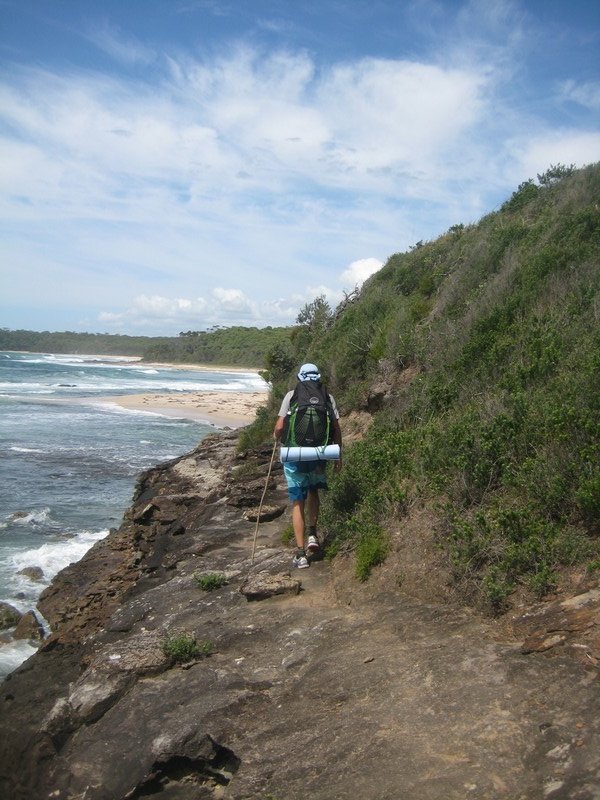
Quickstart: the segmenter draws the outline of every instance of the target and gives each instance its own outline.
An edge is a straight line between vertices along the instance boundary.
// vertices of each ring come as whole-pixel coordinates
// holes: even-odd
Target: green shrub
[[[510,582],[500,568],[494,566],[490,568],[481,581],[485,601],[488,603],[491,611],[496,614],[506,610],[508,597],[514,589],[514,583]]]
[[[431,302],[425,297],[414,295],[409,302],[409,312],[411,321],[418,322],[427,316],[431,308]]]
[[[516,211],[520,210],[537,198],[540,190],[535,184],[533,180],[529,179],[519,185],[518,189],[512,194],[511,198],[502,205],[501,211]]]
[[[600,468],[596,468],[591,474],[582,476],[578,487],[575,493],[575,500],[578,505],[587,528],[592,533],[597,533],[600,529]]]
[[[251,423],[241,430],[238,439],[237,447],[238,451],[250,450],[254,447],[258,447],[271,439],[273,435],[273,428],[275,424],[275,416],[276,414],[270,406],[260,406],[256,411],[256,415]]]
[[[221,587],[227,584],[227,579],[222,573],[208,573],[200,576],[194,576],[199,587],[204,591],[212,591]]]
[[[363,582],[367,580],[373,567],[384,562],[389,550],[389,539],[379,526],[371,526],[371,528],[365,531],[359,536],[355,551],[355,557],[356,561],[355,570],[355,574],[359,581]]]
[[[295,538],[293,526],[290,522],[283,529],[281,533],[280,539],[282,543],[287,546],[288,545],[295,542]]]
[[[163,653],[169,658],[178,663],[184,663],[203,655],[208,657],[213,651],[213,646],[211,642],[207,641],[199,643],[194,636],[187,634],[175,634],[162,641],[162,647]]]
[[[458,580],[480,580],[484,596],[495,611],[502,610],[509,594],[519,582],[526,584],[539,598],[556,586],[558,567],[579,564],[598,550],[598,546],[575,528],[564,527],[545,518],[533,507],[507,507],[501,505],[466,516],[450,506],[446,545]]]
[[[527,581],[528,586],[539,599],[551,591],[556,588],[558,575],[556,571],[549,567],[547,564],[543,564],[540,569],[528,576]]]

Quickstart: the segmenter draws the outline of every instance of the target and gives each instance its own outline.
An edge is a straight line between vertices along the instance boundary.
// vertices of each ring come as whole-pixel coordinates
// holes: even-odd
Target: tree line
[[[176,337],[160,337],[136,336],[102,333],[84,333],[69,331],[60,332],[0,329],[0,349],[10,351],[43,352],[59,354],[91,355],[135,356],[145,361],[157,361],[169,363],[208,364],[260,368],[265,362],[267,353],[289,338],[290,329],[269,327],[263,328],[236,326],[228,328],[216,328],[206,331],[192,331],[182,332]]]

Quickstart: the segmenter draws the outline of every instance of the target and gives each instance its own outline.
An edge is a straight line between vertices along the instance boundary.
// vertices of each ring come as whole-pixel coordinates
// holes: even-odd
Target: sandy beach
[[[126,409],[158,413],[166,416],[197,420],[220,427],[236,428],[244,426],[253,421],[258,407],[267,403],[268,392],[211,391],[199,392],[163,393],[149,393],[117,396],[106,398],[103,404],[116,404]]]

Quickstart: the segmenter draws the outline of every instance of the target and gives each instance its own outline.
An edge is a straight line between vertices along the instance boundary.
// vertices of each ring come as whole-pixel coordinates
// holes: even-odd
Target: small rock
[[[306,658],[305,654],[293,654],[283,659],[281,663],[283,668],[287,670],[294,667],[300,666],[306,663]]]
[[[22,616],[21,612],[8,603],[2,601],[0,604],[0,629],[4,629],[12,627],[18,624]]]
[[[17,625],[13,634],[13,638],[16,640],[27,640],[25,639],[40,641],[43,637],[43,629],[34,612],[33,611],[29,611],[22,616]]]
[[[133,517],[134,522],[140,522],[146,519],[151,513],[155,507],[153,503],[149,503],[144,507],[140,510],[134,508]]]
[[[276,519],[284,513],[286,509],[286,505],[276,506],[263,505],[262,509],[260,509],[260,522],[267,522]],[[243,515],[246,520],[254,522],[259,518],[259,507],[252,507],[246,509]]]
[[[79,680],[75,685],[68,699],[71,712],[76,719],[89,724],[98,720],[119,698],[130,684],[132,679],[126,674],[95,676],[86,673],[84,678]],[[93,677],[99,678],[95,683]]]
[[[558,745],[546,753],[547,757],[554,760],[558,760],[565,759],[569,755],[570,749],[570,743],[563,743],[565,744]]]
[[[44,579],[44,575],[43,571],[40,567],[34,566],[29,566],[31,567],[26,567],[20,570],[17,574],[25,576],[29,578],[33,581],[41,581]]]
[[[248,600],[260,600],[269,598],[275,595],[291,594],[296,595],[300,592],[301,580],[291,578],[289,575],[271,575],[265,572],[261,572],[245,580],[240,588],[240,592],[245,595]]]

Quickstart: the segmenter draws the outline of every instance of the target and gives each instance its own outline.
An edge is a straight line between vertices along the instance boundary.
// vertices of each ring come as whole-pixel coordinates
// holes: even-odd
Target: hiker
[[[321,547],[317,535],[317,524],[320,504],[319,489],[327,489],[325,461],[303,461],[295,463],[284,463],[284,472],[287,482],[289,499],[292,503],[292,521],[297,550],[292,562],[296,568],[306,568],[310,566],[307,555],[317,555]],[[302,409],[302,398],[311,395],[309,401],[315,408],[316,400],[321,408],[327,431],[315,434],[322,437],[321,441],[312,441],[311,444],[323,446],[332,442],[340,446],[340,459],[336,461],[336,469],[341,468],[341,453],[342,437],[339,421],[339,415],[334,398],[326,390],[321,383],[319,369],[313,364],[308,363],[301,366],[297,376],[298,380],[296,388],[286,394],[282,402],[273,434],[274,438],[286,444],[303,445],[302,434],[290,434],[290,426],[296,418],[294,411]],[[305,549],[305,505],[307,506],[308,526],[308,537]]]

